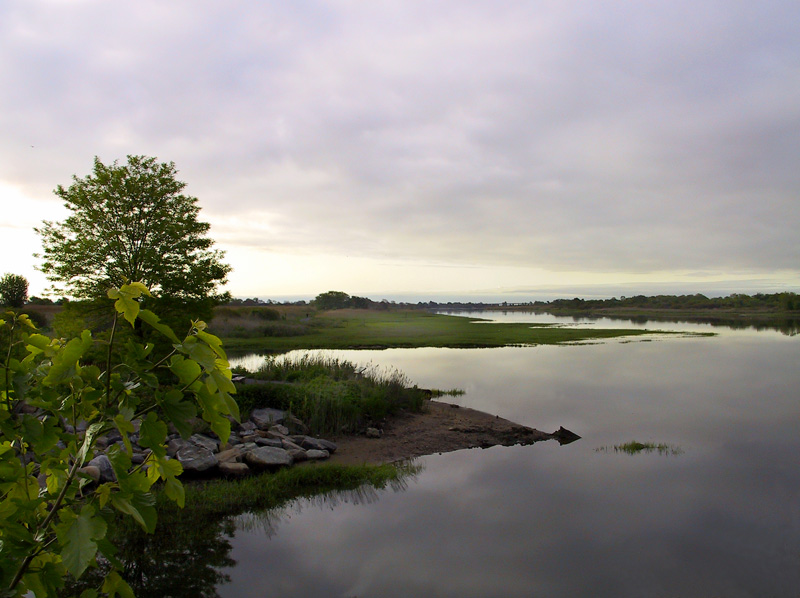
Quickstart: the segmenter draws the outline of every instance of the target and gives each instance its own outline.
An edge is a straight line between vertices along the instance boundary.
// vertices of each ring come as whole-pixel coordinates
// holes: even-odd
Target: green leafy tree
[[[6,273],[0,280],[0,302],[5,305],[12,307],[18,308],[23,306],[27,300],[28,296],[28,282],[25,277],[17,274]]]
[[[104,298],[107,290],[132,281],[140,281],[165,302],[164,306],[221,302],[229,297],[219,292],[231,268],[222,261],[225,253],[212,249],[213,241],[207,235],[210,225],[198,220],[199,207],[197,198],[182,194],[186,184],[178,180],[174,163],[159,163],[154,157],[128,156],[126,165],[106,165],[95,157],[93,173],[83,178],[73,177],[73,184],[67,188],[59,185],[55,191],[72,214],[61,223],[46,221],[36,231],[41,237],[43,248],[41,269],[53,284],[52,291],[81,299]]]
[[[87,569],[97,567],[101,555],[104,567],[112,566],[98,588],[85,591],[81,596],[133,596],[118,571],[123,567],[108,536],[109,523],[115,512],[130,517],[150,534],[156,527],[155,501],[150,489],[155,482],[162,482],[165,495],[183,507],[185,493],[178,477],[183,472],[180,463],[167,457],[165,444],[169,422],[185,437],[192,433],[190,421],[198,412],[224,443],[230,435],[230,417],[239,418],[229,366],[219,339],[205,331],[205,323],[195,320],[188,335],[181,339],[152,312],[141,308],[140,299],[150,293],[140,282],[107,291],[114,304],[114,321],[109,341],[96,341],[87,329],[67,342],[38,334],[26,315],[9,312],[0,321],[0,329],[10,341],[4,349],[0,370],[0,596],[23,596],[31,593],[38,598],[54,596],[68,574],[79,579]],[[153,344],[141,344],[129,339],[120,358],[114,359],[116,331],[123,318],[132,325],[139,320],[170,339],[173,349],[165,355],[155,355]],[[96,454],[99,439],[114,429],[122,439],[106,451],[117,481],[96,484],[84,467]],[[138,424],[138,445],[151,450],[144,464],[132,465],[132,436]],[[99,342],[105,347],[107,358],[101,365],[86,363],[84,357]],[[170,382],[160,382],[159,370],[169,373]]]
[[[342,309],[350,306],[350,297],[347,293],[339,291],[330,291],[319,294],[313,301],[316,308],[322,310]]]

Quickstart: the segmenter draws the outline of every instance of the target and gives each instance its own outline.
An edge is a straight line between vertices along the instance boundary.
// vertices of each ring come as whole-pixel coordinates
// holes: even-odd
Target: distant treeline
[[[319,295],[310,302],[303,301],[279,303],[271,300],[251,299],[234,299],[229,305],[251,306],[264,305],[288,305],[309,306],[321,310],[356,308],[363,309],[417,308],[430,309],[473,310],[505,308],[515,309],[584,311],[606,309],[708,310],[721,309],[733,310],[790,311],[800,310],[800,295],[789,292],[770,294],[759,293],[754,295],[732,294],[726,297],[710,298],[702,294],[684,295],[664,295],[648,296],[642,295],[605,299],[566,298],[549,301],[513,302],[463,302],[459,301],[439,302],[434,301],[411,303],[384,300],[377,301],[364,297],[352,296],[340,291],[329,291]]]
[[[702,294],[686,295],[665,295],[647,296],[641,295],[607,299],[587,300],[579,298],[567,299],[559,299],[546,303],[537,302],[536,306],[544,306],[555,309],[583,310],[612,308],[688,310],[733,309],[776,311],[792,311],[800,309],[800,296],[794,293],[786,293],[748,295],[742,294],[732,294],[726,297],[710,298]]]

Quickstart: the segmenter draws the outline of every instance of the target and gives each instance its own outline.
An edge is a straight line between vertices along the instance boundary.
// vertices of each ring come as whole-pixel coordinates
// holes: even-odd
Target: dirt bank
[[[330,462],[339,464],[386,463],[432,454],[449,452],[462,449],[480,447],[485,448],[498,445],[509,446],[520,444],[531,444],[538,441],[554,439],[564,444],[580,438],[563,428],[551,434],[523,426],[494,415],[437,401],[427,401],[422,413],[404,413],[390,419],[383,427],[381,438],[368,438],[364,436],[343,436],[336,439],[338,449],[331,457]]]

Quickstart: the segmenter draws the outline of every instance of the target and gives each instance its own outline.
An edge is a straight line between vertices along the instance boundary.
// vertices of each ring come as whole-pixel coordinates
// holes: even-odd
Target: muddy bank
[[[420,413],[404,413],[392,418],[383,425],[381,438],[368,438],[364,436],[341,436],[335,439],[339,449],[330,457],[330,463],[349,464],[374,464],[392,462],[434,454],[470,448],[487,448],[493,446],[511,446],[553,439],[565,443],[577,440],[578,436],[562,428],[554,433],[545,433],[490,414],[429,399]]]

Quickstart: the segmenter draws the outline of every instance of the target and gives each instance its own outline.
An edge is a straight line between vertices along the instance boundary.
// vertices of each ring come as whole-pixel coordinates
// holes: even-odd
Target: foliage
[[[87,329],[70,340],[52,339],[38,333],[26,315],[9,312],[0,324],[8,339],[0,371],[0,586],[8,596],[23,596],[30,592],[38,598],[54,595],[67,573],[76,579],[101,560],[112,568],[100,587],[86,595],[130,596],[130,589],[117,572],[120,566],[115,549],[107,534],[109,522],[116,512],[130,517],[146,532],[154,531],[157,517],[151,486],[162,481],[164,495],[183,507],[185,490],[177,478],[181,472],[180,462],[167,459],[165,443],[169,422],[185,436],[192,431],[188,421],[199,412],[224,443],[230,433],[230,416],[238,419],[238,408],[230,394],[235,392],[226,356],[218,338],[206,332],[203,321],[194,321],[188,335],[181,339],[152,312],[141,308],[140,299],[150,293],[142,283],[129,283],[107,293],[114,302],[114,318],[108,341],[97,341]],[[172,341],[172,351],[156,356],[153,345],[127,341],[119,359],[115,358],[120,316],[132,326],[140,320]],[[117,481],[94,484],[84,466],[97,455],[98,439],[115,430],[122,439],[105,451]],[[143,465],[131,466],[133,440],[151,452]],[[106,360],[98,364],[87,363],[85,358],[98,343],[104,347]],[[170,383],[159,383],[165,372],[169,375]]]
[[[305,424],[312,435],[326,435],[357,431],[372,422],[378,422],[384,418],[401,410],[420,411],[427,392],[412,385],[405,375],[396,370],[380,370],[376,368],[358,367],[349,361],[321,356],[305,355],[299,358],[268,358],[260,369],[250,375],[261,382],[238,387],[239,402],[243,412],[260,407],[273,407],[288,410]]]
[[[0,303],[4,305],[16,308],[22,307],[28,299],[28,281],[24,276],[10,273],[6,273],[0,280]]]
[[[329,310],[346,308],[350,306],[350,297],[347,293],[339,291],[330,291],[319,294],[313,301],[313,305],[320,310]]]
[[[95,157],[93,174],[83,178],[73,177],[73,184],[68,188],[59,185],[55,191],[72,213],[63,223],[46,222],[36,230],[42,240],[44,260],[40,268],[54,284],[53,290],[81,299],[103,298],[108,288],[117,287],[131,280],[144,283],[156,296],[194,305],[212,299],[219,302],[228,296],[217,294],[218,285],[224,284],[230,267],[222,262],[223,253],[212,249],[213,241],[206,236],[211,225],[198,220],[199,207],[197,198],[181,194],[187,184],[178,180],[174,163],[158,163],[154,157],[128,156],[127,165],[106,165]]]

